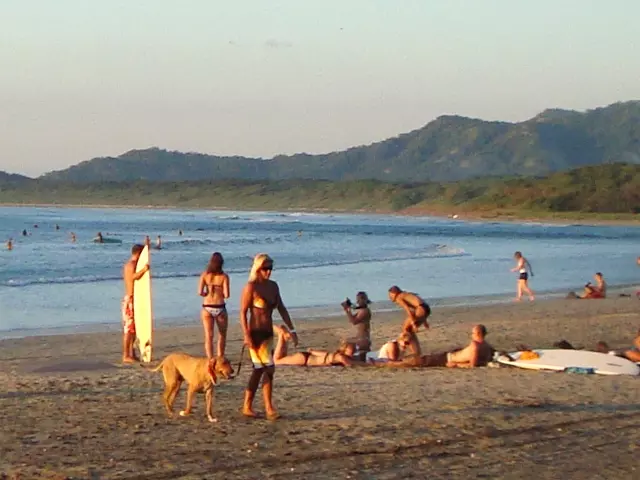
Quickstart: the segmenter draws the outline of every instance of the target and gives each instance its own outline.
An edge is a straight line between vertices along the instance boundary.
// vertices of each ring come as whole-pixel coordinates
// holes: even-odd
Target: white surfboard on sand
[[[150,272],[147,272],[138,280],[134,282],[134,318],[137,338],[141,355],[141,360],[146,363],[151,362],[152,358],[153,336],[153,320],[151,296],[151,279]],[[140,256],[136,266],[136,272],[141,270],[150,260],[149,248],[145,246]]]
[[[504,356],[500,356],[496,359],[498,363],[526,369],[539,370],[564,371],[571,368],[593,369],[593,373],[608,375],[640,375],[640,366],[624,358],[602,353],[579,350],[551,349],[533,350],[539,358],[525,360],[520,358],[523,352],[514,352],[509,354],[513,361]]]

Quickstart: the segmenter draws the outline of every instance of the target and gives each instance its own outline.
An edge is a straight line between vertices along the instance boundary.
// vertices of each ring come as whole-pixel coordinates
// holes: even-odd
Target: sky
[[[547,108],[590,109],[620,101],[640,99],[640,42],[638,32],[640,2],[636,0],[244,0],[108,0],[0,0],[0,170],[35,176],[100,156],[116,156],[129,150],[153,147],[213,154],[267,157],[302,152],[323,153],[382,140],[420,127],[442,114],[455,114],[491,120],[523,121]]]

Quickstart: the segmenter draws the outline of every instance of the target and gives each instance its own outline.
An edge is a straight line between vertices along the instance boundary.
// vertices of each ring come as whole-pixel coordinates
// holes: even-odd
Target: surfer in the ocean
[[[138,360],[134,350],[134,343],[136,336],[134,317],[134,282],[140,279],[150,268],[148,264],[136,273],[136,266],[139,258],[145,246],[136,243],[132,248],[130,259],[124,264],[123,271],[123,276],[125,288],[125,294],[122,303],[123,343],[123,355],[122,359],[123,363],[134,363]]]

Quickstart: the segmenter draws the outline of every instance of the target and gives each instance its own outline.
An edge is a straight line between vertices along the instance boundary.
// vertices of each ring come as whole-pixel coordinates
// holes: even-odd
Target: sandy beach
[[[250,367],[246,359],[239,377],[215,387],[217,425],[205,421],[202,396],[197,397],[193,417],[167,419],[161,404],[162,376],[139,366],[119,366],[120,338],[118,332],[65,335],[0,341],[0,478],[183,479],[220,478],[348,478],[357,479],[426,478],[631,478],[637,475],[640,446],[640,378],[533,372],[511,368],[391,370],[368,367],[354,368],[278,368],[274,400],[283,418],[275,422],[245,419],[238,413]],[[517,343],[544,348],[563,338],[578,346],[590,347],[602,338],[615,347],[627,347],[640,324],[639,303],[635,297],[590,301],[555,300],[517,304],[433,309],[432,329],[419,335],[425,350],[439,351],[467,343],[471,325],[482,321],[489,330],[488,340],[497,348],[512,350]],[[297,318],[301,347],[333,348],[351,331],[345,318],[307,321]],[[201,328],[194,322],[194,326],[162,329],[156,332],[156,360],[175,350],[201,355]],[[403,316],[398,312],[373,314],[373,338],[377,347],[397,333]],[[232,326],[227,355],[237,368],[241,346],[238,326]],[[184,401],[184,386],[176,405]],[[263,413],[261,398],[255,407]]]

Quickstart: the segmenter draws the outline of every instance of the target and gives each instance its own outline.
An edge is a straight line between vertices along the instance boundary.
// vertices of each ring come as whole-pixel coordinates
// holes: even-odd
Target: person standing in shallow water
[[[529,274],[532,278],[534,276],[531,265],[528,260],[524,257],[520,251],[516,251],[514,254],[514,258],[516,261],[516,266],[510,270],[513,272],[518,272],[517,294],[516,301],[520,301],[523,293],[527,293],[531,302],[535,299],[533,291],[529,288],[528,284]]]
[[[277,309],[288,329],[287,333],[296,347],[298,339],[294,325],[280,295],[278,284],[270,279],[273,268],[273,260],[266,254],[257,254],[254,259],[248,281],[243,290],[241,298],[240,311],[241,324],[244,335],[244,342],[248,346],[253,366],[253,370],[245,394],[242,412],[245,416],[253,417],[257,416],[253,410],[253,401],[261,380],[263,381],[263,394],[267,419],[276,420],[279,416],[272,402],[272,394],[275,370],[275,365],[273,355],[274,350],[273,311]]]
[[[204,343],[206,356],[210,359],[214,358],[213,346],[214,328],[214,321],[218,328],[217,356],[224,357],[225,353],[227,328],[228,328],[228,317],[225,300],[230,297],[230,283],[228,275],[223,271],[224,259],[220,252],[215,252],[211,257],[205,271],[201,274],[199,282],[198,291],[199,295],[203,297],[201,316],[204,329]]]

